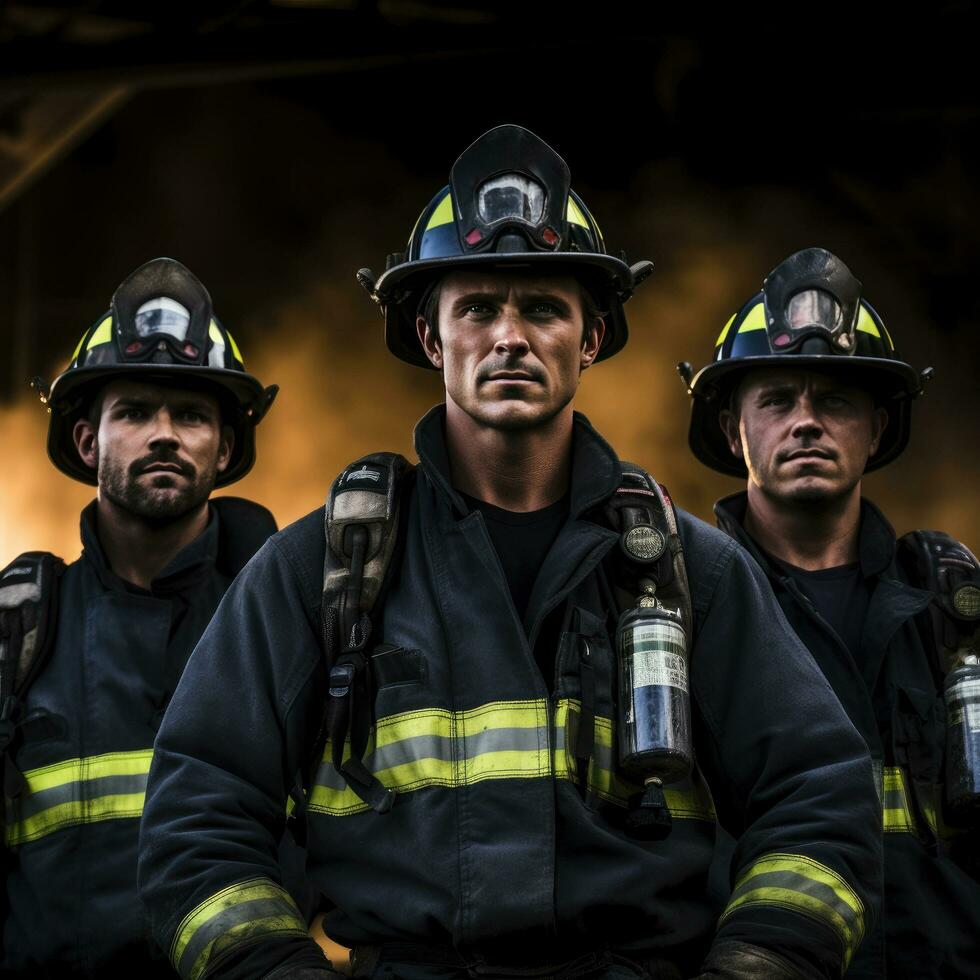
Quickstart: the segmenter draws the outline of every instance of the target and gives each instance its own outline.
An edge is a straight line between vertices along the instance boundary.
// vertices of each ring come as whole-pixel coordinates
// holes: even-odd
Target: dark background
[[[936,367],[936,379],[915,408],[911,446],[902,459],[866,481],[866,492],[882,505],[899,531],[936,525],[976,545],[978,296],[980,105],[975,57],[976,19],[968,3],[939,3],[908,21],[884,5],[674,10],[655,4],[603,3],[578,20],[569,5],[280,0],[275,2],[197,4],[184,16],[159,3],[8,4],[0,14],[0,425],[7,451],[0,481],[0,564],[28,546],[77,554],[76,513],[92,493],[53,470],[44,454],[45,411],[25,387],[30,375],[52,376],[63,367],[83,330],[105,310],[115,285],[148,258],[168,253],[184,262],[208,285],[219,316],[241,344],[249,370],[282,386],[281,398],[259,431],[259,464],[234,491],[268,503],[284,523],[319,505],[335,472],[363,452],[385,448],[409,452],[411,423],[440,396],[439,378],[393,360],[383,347],[381,318],[353,280],[358,266],[382,269],[386,253],[402,248],[418,213],[444,183],[453,159],[482,131],[503,121],[527,125],[563,153],[611,248],[655,261],[657,271],[630,303],[631,345],[585,377],[579,403],[622,454],[648,466],[686,508],[709,520],[712,500],[739,485],[696,464],[686,446],[688,399],[673,367],[682,358],[703,365],[723,324],[783,256],[811,244],[830,248],[848,262],[909,362]]]

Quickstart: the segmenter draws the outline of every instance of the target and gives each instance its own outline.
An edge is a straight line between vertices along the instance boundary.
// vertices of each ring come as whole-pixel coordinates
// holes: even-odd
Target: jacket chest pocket
[[[384,717],[426,706],[420,700],[428,689],[426,682],[428,673],[426,659],[420,650],[408,649],[394,643],[383,643],[375,647],[370,656],[370,680],[374,695],[374,718]]]

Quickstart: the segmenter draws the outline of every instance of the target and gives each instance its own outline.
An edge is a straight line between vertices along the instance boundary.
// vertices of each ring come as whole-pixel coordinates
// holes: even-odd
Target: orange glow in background
[[[398,362],[384,348],[382,319],[350,277],[347,283],[313,284],[261,321],[229,326],[241,338],[246,367],[265,383],[280,383],[280,396],[258,430],[258,463],[244,480],[222,492],[255,499],[271,508],[281,527],[322,504],[332,480],[348,462],[370,451],[395,450],[413,458],[411,436],[415,421],[443,396],[440,376]],[[644,465],[669,487],[678,505],[709,521],[713,500],[740,487],[738,481],[712,473],[695,460],[686,446],[689,399],[673,367],[683,358],[702,365],[719,329],[767,260],[746,248],[689,248],[644,285],[627,305],[632,337],[624,353],[585,372],[577,404],[623,457]],[[969,420],[941,417],[940,388],[914,406],[912,447],[903,459],[866,479],[865,492],[884,509],[899,533],[918,527],[940,527],[975,546],[979,535],[975,506],[975,458],[955,456],[956,445],[970,446]],[[0,410],[0,426],[7,448],[7,463],[0,487],[0,564],[24,550],[50,549],[70,560],[79,554],[78,513],[95,492],[55,471],[45,455],[46,412],[33,396]]]

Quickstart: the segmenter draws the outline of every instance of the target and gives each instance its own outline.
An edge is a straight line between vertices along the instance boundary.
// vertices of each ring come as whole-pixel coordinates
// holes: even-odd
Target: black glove
[[[768,949],[735,941],[717,944],[713,947],[696,980],[813,980],[810,976],[802,972],[792,963]]]

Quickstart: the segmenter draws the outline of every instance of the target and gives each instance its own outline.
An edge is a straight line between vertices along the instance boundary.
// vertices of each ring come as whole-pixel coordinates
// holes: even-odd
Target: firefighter
[[[693,401],[689,445],[709,468],[747,480],[747,490],[724,498],[714,505],[719,527],[745,547],[765,573],[787,619],[813,656],[871,751],[883,809],[884,897],[880,927],[863,942],[848,977],[967,978],[976,974],[980,913],[980,887],[977,882],[977,733],[964,733],[957,690],[976,673],[978,602],[977,561],[966,547],[936,532],[917,532],[898,541],[884,514],[860,493],[863,474],[886,465],[902,452],[909,439],[911,405],[930,372],[919,375],[899,355],[879,315],[862,294],[862,286],[838,257],[821,248],[808,248],[781,262],[720,334],[712,362],[692,379],[685,365]],[[955,788],[972,752],[974,770],[964,794]]]
[[[777,609],[762,574],[733,541],[674,507],[659,483],[625,462],[573,406],[582,371],[622,350],[628,336],[623,304],[652,267],[612,256],[556,151],[521,127],[502,125],[467,148],[382,276],[357,275],[384,312],[388,349],[408,363],[442,372],[446,398],[415,427],[416,467],[391,454],[374,453],[347,467],[334,482],[326,505],[271,539],[233,586],[185,674],[158,737],[141,834],[140,883],[156,935],[184,979],[335,976],[337,967],[361,977],[731,977],[810,978],[839,976],[874,919],[880,856],[875,792],[867,750]],[[327,934],[353,951],[351,965],[323,959],[280,884],[272,858],[292,770],[307,771],[308,872],[322,896]],[[716,816],[739,837],[739,882],[720,923],[704,896]]]
[[[81,512],[82,556],[66,567],[56,556],[34,552],[19,557],[0,576],[0,683],[5,803],[2,976],[173,976],[145,924],[136,886],[138,829],[155,733],[190,653],[236,573],[276,528],[268,509],[231,496],[209,502],[211,491],[244,477],[255,460],[255,429],[277,394],[247,373],[233,336],[213,317],[208,291],[183,265],[165,257],[141,266],[118,287],[109,310],[83,335],[69,365],[48,390],[37,383],[50,410],[48,453],[60,472],[97,488],[97,498]]]

